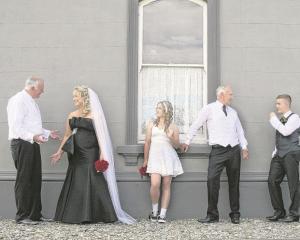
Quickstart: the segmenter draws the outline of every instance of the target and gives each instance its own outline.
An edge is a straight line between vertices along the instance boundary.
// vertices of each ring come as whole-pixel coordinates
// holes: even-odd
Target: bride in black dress
[[[97,95],[94,91],[84,86],[78,86],[74,88],[73,95],[74,104],[77,110],[69,114],[66,124],[65,135],[57,152],[51,156],[52,162],[55,163],[60,159],[65,150],[68,154],[69,165],[66,176],[59,198],[54,220],[68,223],[87,223],[106,222],[104,223],[119,221],[130,224],[136,221],[122,210],[119,199],[114,167],[113,153],[110,139],[103,111]],[[94,163],[99,159],[108,161],[109,165],[107,170],[104,173],[96,171]]]

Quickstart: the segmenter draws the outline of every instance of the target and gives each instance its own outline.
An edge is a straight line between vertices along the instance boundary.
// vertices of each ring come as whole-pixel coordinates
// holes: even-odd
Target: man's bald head
[[[42,78],[34,76],[32,76],[28,78],[25,83],[25,90],[34,98],[39,98],[40,96],[44,91],[44,80]]]
[[[219,86],[216,91],[217,98],[222,104],[226,105],[230,105],[231,102],[233,97],[233,93],[231,88],[228,84],[227,86]]]

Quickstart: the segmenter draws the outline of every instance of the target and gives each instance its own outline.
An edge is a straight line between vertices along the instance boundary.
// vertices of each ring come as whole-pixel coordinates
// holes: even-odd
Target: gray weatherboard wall
[[[48,0],[42,1],[30,0],[23,4],[15,0],[3,0],[0,4],[0,82],[1,86],[0,111],[0,188],[0,217],[14,217],[15,207],[13,189],[15,172],[10,153],[7,138],[6,104],[9,97],[21,89],[27,76],[33,74],[43,76],[46,81],[46,91],[39,101],[45,127],[62,131],[67,113],[73,110],[71,93],[74,85],[85,84],[93,88],[99,93],[107,118],[115,148],[128,144],[127,123],[127,112],[131,112],[126,105],[128,82],[127,74],[128,48],[131,43],[126,39],[131,39],[127,32],[129,25],[131,0],[76,0],[72,1]],[[268,122],[269,112],[273,110],[275,95],[285,92],[293,96],[293,107],[296,112],[300,112],[300,76],[299,72],[300,58],[300,1],[244,0],[215,0],[218,22],[213,30],[216,37],[217,65],[216,79],[222,84],[231,84],[235,92],[234,106],[239,112],[249,142],[250,160],[242,162],[241,187],[241,214],[246,217],[266,216],[272,212],[266,183],[271,154],[274,144],[274,132]],[[207,153],[198,157],[198,150],[182,158],[185,174],[174,180],[169,216],[173,218],[199,217],[205,215],[207,203],[206,186]],[[116,152],[115,156],[118,182],[121,200],[125,209],[135,217],[145,217],[150,209],[149,182],[139,177],[135,166],[127,166],[123,157]],[[56,149],[59,144],[52,141],[42,146],[43,164],[43,188],[42,192],[43,212],[46,216],[53,216],[67,165],[65,156],[57,166],[50,166],[49,157]],[[219,206],[222,217],[226,217],[229,211],[227,184],[224,177],[221,185]],[[284,185],[285,203],[289,203],[286,182]]]

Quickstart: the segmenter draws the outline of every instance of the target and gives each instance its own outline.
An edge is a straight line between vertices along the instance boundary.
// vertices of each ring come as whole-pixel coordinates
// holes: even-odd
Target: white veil
[[[91,110],[93,117],[93,122],[96,134],[101,151],[105,160],[109,162],[109,167],[104,173],[108,186],[111,198],[118,220],[122,222],[127,224],[131,224],[137,221],[129,215],[122,209],[119,198],[118,190],[115,173],[114,161],[113,150],[111,141],[106,121],[102,107],[98,96],[92,89],[88,88],[88,90],[90,101]]]

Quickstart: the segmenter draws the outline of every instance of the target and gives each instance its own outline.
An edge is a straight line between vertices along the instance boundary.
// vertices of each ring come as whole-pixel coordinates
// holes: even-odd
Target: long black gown
[[[108,222],[114,222],[118,220],[112,204],[106,180],[101,172],[97,173],[94,166],[95,160],[99,159],[99,147],[92,121],[90,118],[73,117],[69,122],[71,129],[77,128],[77,132],[72,137],[72,143],[74,147],[74,154],[68,154],[69,165],[57,205],[55,220],[67,223],[85,223]]]

